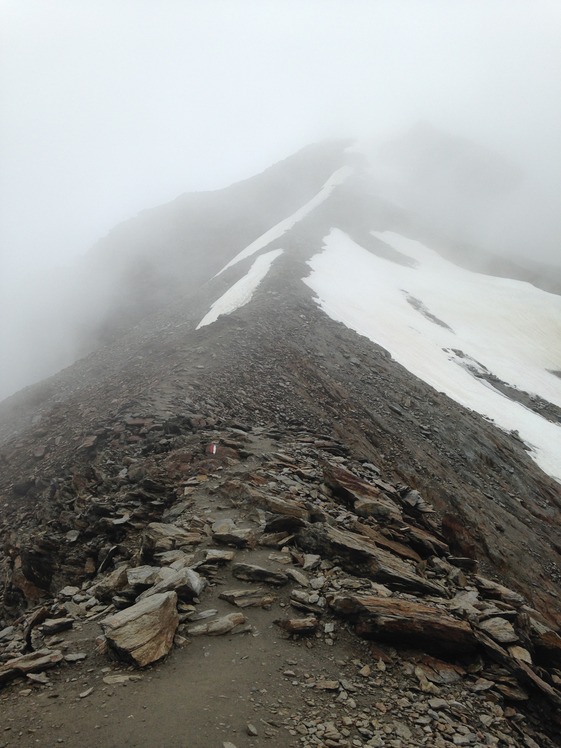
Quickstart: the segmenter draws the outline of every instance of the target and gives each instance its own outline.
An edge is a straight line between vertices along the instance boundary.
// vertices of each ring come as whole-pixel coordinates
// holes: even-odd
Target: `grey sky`
[[[330,136],[390,134],[423,118],[511,155],[535,173],[539,186],[533,210],[536,224],[557,214],[561,188],[561,3],[543,0],[196,0],[0,0],[1,265],[4,282],[26,267],[61,262],[85,251],[117,222],[188,190],[215,188],[252,174],[311,141]],[[551,244],[538,239],[533,255],[559,261]]]

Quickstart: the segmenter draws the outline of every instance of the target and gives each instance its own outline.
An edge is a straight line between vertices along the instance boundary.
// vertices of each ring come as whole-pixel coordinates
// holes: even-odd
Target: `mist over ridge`
[[[20,288],[13,288],[2,319],[0,342],[6,354],[0,396],[5,396],[74,362],[77,358],[118,337],[143,319],[208,282],[228,260],[237,247],[238,251],[310,200],[337,168],[348,163],[355,176],[343,187],[351,212],[344,220],[370,227],[400,227],[414,238],[427,238],[443,253],[462,266],[480,272],[522,279],[555,293],[561,291],[561,271],[493,252],[492,231],[499,231],[505,203],[524,181],[524,173],[516,164],[478,144],[421,123],[399,137],[381,144],[366,140],[331,140],[308,146],[265,170],[261,174],[217,190],[182,194],[170,202],[148,209],[118,224],[70,267],[32,274],[26,280],[26,305],[19,304]],[[333,225],[344,219],[334,211]]]
[[[123,330],[145,304],[147,313],[165,302],[187,266],[192,279],[204,277],[200,256],[185,260],[201,237],[197,232],[212,213],[212,245],[224,252],[233,221],[240,247],[311,198],[323,175],[296,170],[285,185],[273,185],[266,201],[259,188],[244,201],[242,186],[225,193],[218,217],[209,207],[212,193],[251,177],[310,144],[350,137],[367,146],[372,193],[410,215],[413,231],[428,234],[459,261],[465,257],[480,271],[518,275],[556,291],[561,263],[560,156],[561,102],[551,94],[557,84],[561,14],[551,2],[396,2],[263,2],[258,5],[237,0],[216,7],[172,0],[156,7],[151,0],[53,2],[48,9],[38,0],[6,0],[2,7],[2,58],[6,75],[0,79],[2,156],[0,183],[0,353],[0,398],[65,366],[108,337],[119,313]],[[262,221],[249,216],[249,203],[258,199]]]
[[[314,748],[495,746],[561,748],[561,139],[561,4],[553,0],[0,0],[0,698],[5,726],[0,748],[44,745],[191,748]]]

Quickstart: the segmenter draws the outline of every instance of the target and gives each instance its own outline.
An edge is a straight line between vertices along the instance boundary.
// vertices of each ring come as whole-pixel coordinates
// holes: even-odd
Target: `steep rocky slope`
[[[4,745],[71,744],[151,745],[163,729],[166,745],[258,744],[356,746],[555,745],[561,693],[561,609],[558,592],[561,570],[560,485],[538,468],[520,439],[417,379],[380,347],[323,314],[303,280],[330,227],[337,226],[375,254],[403,264],[409,260],[371,235],[370,228],[404,230],[404,215],[371,196],[360,173],[263,246],[264,251],[283,249],[247,304],[197,330],[211,305],[245,276],[254,258],[243,258],[216,276],[241,250],[315,196],[344,158],[342,146],[289,167],[309,176],[275,213],[258,213],[243,236],[231,227],[192,242],[202,254],[168,250],[181,260],[164,285],[147,285],[158,290],[140,314],[125,290],[122,303],[134,312],[107,316],[108,343],[64,371],[1,404],[0,525],[3,581],[0,635],[3,708],[13,721]],[[110,656],[135,659],[125,644],[113,641],[111,617],[155,596],[170,607],[153,642],[157,656],[178,645],[168,661],[138,682],[130,670],[114,680]],[[22,691],[47,715],[26,726],[20,675],[53,664],[48,683],[40,673]],[[138,716],[146,705],[147,725],[117,729],[124,709]],[[249,208],[264,186],[263,179],[238,190]],[[71,705],[83,733],[76,737],[64,704]],[[221,695],[231,704],[231,717],[219,719]],[[191,703],[188,726],[178,712],[179,703]],[[193,213],[202,230],[209,219],[202,209]],[[226,688],[225,663],[231,662],[233,682]],[[227,638],[209,639],[209,625]],[[166,711],[166,727],[160,725],[158,709]],[[139,300],[145,290],[130,279]],[[184,270],[195,260],[199,275]],[[232,205],[236,226],[242,208]]]
[[[9,718],[4,745],[66,744],[143,745],[217,745],[226,740],[238,745],[316,745],[341,746],[554,745],[561,691],[557,691],[561,640],[522,596],[485,577],[474,559],[456,555],[447,544],[438,515],[415,489],[388,482],[379,467],[356,456],[342,440],[306,429],[302,422],[266,427],[223,418],[206,401],[203,412],[170,416],[162,402],[147,408],[127,401],[112,422],[113,444],[88,443],[89,458],[51,489],[50,516],[32,518],[50,529],[30,552],[36,564],[15,566],[14,580],[30,596],[31,610],[1,631],[3,711]],[[146,622],[123,640],[107,626],[115,609],[126,613],[167,596],[177,600],[179,617],[161,616],[146,645],[139,646]],[[126,667],[131,658],[142,664],[166,652],[174,638],[176,650],[163,668],[143,675]],[[53,597],[36,589],[47,580],[25,578],[33,572],[50,570]],[[137,721],[123,727],[125,712]],[[4,602],[15,607],[18,601],[11,595]],[[19,685],[26,672],[29,684]]]

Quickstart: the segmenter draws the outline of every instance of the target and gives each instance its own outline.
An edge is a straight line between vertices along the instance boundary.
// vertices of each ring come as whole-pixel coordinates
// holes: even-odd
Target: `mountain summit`
[[[376,163],[350,140],[313,145],[252,178],[215,192],[188,194],[121,224],[91,250],[72,283],[82,349],[93,351],[57,374],[5,400],[0,406],[0,564],[5,581],[0,612],[0,684],[60,663],[77,668],[85,689],[75,693],[54,675],[48,688],[103,709],[116,684],[136,676],[104,673],[108,655],[143,668],[176,648],[160,671],[175,709],[183,687],[197,705],[218,714],[213,699],[235,697],[220,671],[234,663],[240,702],[205,734],[205,715],[193,714],[188,745],[253,745],[260,734],[273,746],[555,745],[561,698],[561,603],[561,464],[561,298],[557,281],[463,244],[448,220],[383,196]],[[453,159],[450,140],[438,152],[460,170],[455,183],[474,190],[480,178],[492,185],[493,196],[518,174],[503,164],[475,170],[474,159]],[[112,731],[120,716],[113,710],[101,727],[101,745],[123,745]],[[163,745],[185,745],[176,716],[169,718]],[[15,684],[5,690],[15,723],[23,724]],[[135,730],[131,745],[162,744],[157,735]],[[134,687],[139,699],[152,698],[146,679]],[[171,668],[196,674],[188,687]],[[84,745],[65,724],[64,742]],[[257,728],[249,709],[267,709]],[[101,675],[87,678],[88,655]],[[250,670],[238,672],[238,656],[250,660]],[[42,686],[32,685],[31,698],[43,699]],[[87,730],[96,728],[84,711],[80,713]]]

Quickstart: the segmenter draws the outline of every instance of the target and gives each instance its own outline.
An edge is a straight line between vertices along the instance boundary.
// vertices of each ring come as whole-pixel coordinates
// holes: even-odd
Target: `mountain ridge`
[[[362,174],[334,187],[312,210],[300,210],[320,193],[335,170],[332,162],[306,191],[307,200],[291,198],[235,241],[229,235],[198,276],[164,287],[137,313],[110,321],[105,343],[66,370],[0,403],[0,477],[3,592],[0,619],[10,629],[2,660],[51,640],[34,617],[43,607],[51,617],[90,627],[85,609],[101,617],[132,608],[138,589],[128,586],[103,592],[110,574],[138,575],[142,566],[168,563],[146,548],[153,523],[200,536],[201,547],[214,552],[226,535],[242,561],[270,565],[266,542],[301,572],[303,553],[320,555],[322,567],[307,583],[326,585],[324,608],[292,592],[274,614],[294,608],[332,624],[327,599],[334,594],[350,619],[350,630],[386,637],[360,605],[385,607],[380,601],[365,603],[361,593],[384,597],[383,583],[390,585],[388,599],[414,627],[436,615],[437,628],[447,620],[437,594],[445,584],[447,601],[468,594],[452,617],[464,634],[486,661],[478,671],[504,687],[484,686],[524,724],[522,734],[509,727],[510,745],[555,744],[559,677],[556,662],[561,614],[557,590],[561,577],[560,484],[539,468],[520,436],[461,404],[410,371],[386,348],[323,311],[319,292],[305,283],[313,274],[313,259],[324,256],[333,226],[361,247],[377,266],[418,275],[424,264],[385,234],[404,213],[379,201],[373,204]],[[248,275],[260,257],[277,252],[267,272],[218,317],[201,326],[212,307]],[[450,746],[451,735],[423,739],[404,705],[401,745]],[[531,666],[482,633],[479,624],[489,617],[514,646],[527,648]],[[400,299],[417,322],[444,331],[426,298]],[[272,745],[311,741],[303,714],[285,733],[270,725]],[[387,658],[391,681],[400,666],[419,662],[400,652],[372,650],[369,669]],[[381,731],[352,717],[354,740],[366,745],[384,745]],[[172,662],[191,662],[207,685],[201,650],[194,645],[171,655]],[[255,611],[253,619],[266,647],[280,646],[262,610]],[[558,416],[554,401],[530,399],[524,409],[536,416],[546,407],[553,427]],[[346,746],[344,713],[322,744]],[[175,559],[198,573],[206,565],[187,547]],[[470,378],[493,390],[493,368],[485,376],[474,358]],[[321,576],[360,591],[360,600],[345,598]],[[216,570],[203,576],[209,588],[200,597],[210,601],[221,578]],[[191,641],[189,616],[198,610],[196,601],[189,610],[179,604],[184,636]],[[484,745],[474,708],[469,718],[472,745]],[[329,631],[313,628],[327,664]],[[337,682],[333,689],[343,705],[355,692]],[[329,701],[321,701],[322,737],[327,729]],[[425,646],[444,646],[437,635],[427,633]],[[436,696],[424,679],[417,675],[421,693]],[[356,658],[355,639],[350,639],[344,657]],[[245,530],[261,540],[245,548]],[[384,582],[373,564],[372,553],[383,566]],[[543,721],[541,728],[530,720],[533,708]],[[159,552],[180,551],[165,540]],[[515,401],[505,381],[501,397]],[[276,226],[271,241],[257,241]],[[295,648],[306,641],[294,630]],[[211,225],[208,249],[217,239]],[[17,665],[3,674],[12,680]],[[193,734],[194,746],[207,745]],[[465,626],[479,637],[477,646]],[[365,557],[370,571],[360,570]]]
[[[380,196],[380,185],[376,183],[377,164],[368,165],[367,156],[351,152],[348,139],[310,146],[269,168],[265,172],[220,190],[186,194],[122,223],[96,244],[75,267],[58,274],[28,279],[26,292],[32,303],[20,308],[15,297],[5,312],[3,339],[8,363],[4,375],[4,396],[23,384],[43,378],[66,366],[127,330],[165,305],[179,293],[192,293],[231,259],[230,252],[239,251],[315,196],[335,170],[346,164],[354,166],[356,172],[339,193],[339,210],[332,196],[331,203],[336,225],[350,233],[361,226],[360,241],[373,244],[368,232],[374,222],[380,230],[392,230],[409,235],[443,251],[454,262],[472,270],[525,280],[554,293],[561,293],[561,272],[553,267],[533,265],[524,266],[469,244],[439,223],[438,217],[423,217]]]

